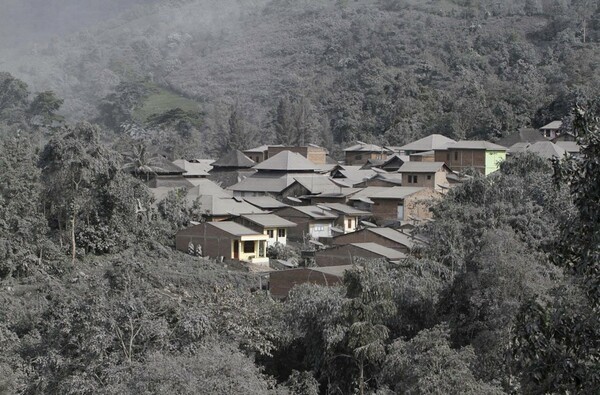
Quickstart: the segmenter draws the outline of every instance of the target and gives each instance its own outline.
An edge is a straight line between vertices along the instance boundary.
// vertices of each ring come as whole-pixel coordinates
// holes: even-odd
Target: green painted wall
[[[485,162],[485,176],[499,169],[500,163],[506,159],[506,151],[486,151]]]

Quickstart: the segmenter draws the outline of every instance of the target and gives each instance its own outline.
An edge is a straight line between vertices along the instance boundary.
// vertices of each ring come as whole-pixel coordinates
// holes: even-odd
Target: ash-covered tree
[[[600,247],[600,98],[584,106],[577,106],[574,113],[573,131],[581,148],[581,156],[569,158],[556,163],[556,179],[559,185],[568,185],[576,210],[576,214],[562,224],[556,247],[552,250],[554,263],[563,268],[570,277],[557,290],[554,297],[549,299],[535,298],[521,307],[515,329],[514,346],[514,360],[522,378],[522,385],[525,392],[534,394],[551,393],[595,393],[600,386],[600,322],[598,318],[600,311]]]
[[[28,86],[26,83],[16,78],[9,73],[5,72],[0,72],[0,122],[7,124],[12,124],[17,123],[23,120],[29,103],[28,100],[29,95]]]
[[[143,227],[139,223],[144,219],[138,215],[138,208],[149,206],[150,197],[145,186],[133,178],[121,172],[117,153],[104,146],[99,139],[99,127],[86,123],[81,123],[74,126],[68,126],[57,132],[44,148],[40,156],[39,165],[42,171],[45,201],[45,210],[51,227],[58,231],[59,241],[63,246],[63,237],[67,235],[71,258],[74,263],[79,252],[105,253],[129,245]]]
[[[20,135],[4,139],[0,143],[0,279],[12,276],[18,276],[30,273],[43,262],[45,254],[52,252],[52,245],[47,238],[48,229],[42,210],[42,186],[40,181],[41,173],[37,165],[37,154],[29,139]]]
[[[64,121],[64,117],[57,114],[58,111],[64,102],[64,100],[56,96],[56,94],[52,91],[44,91],[37,94],[31,103],[28,112],[32,119],[31,122],[41,126],[53,126],[53,124]]]

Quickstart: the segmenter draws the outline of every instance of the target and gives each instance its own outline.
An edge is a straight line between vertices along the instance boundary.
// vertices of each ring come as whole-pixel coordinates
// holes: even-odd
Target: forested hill
[[[202,136],[209,141],[219,130],[225,109],[235,107],[245,123],[265,141],[277,140],[274,119],[283,99],[289,106],[301,106],[306,117],[302,139],[331,146],[357,139],[396,144],[436,131],[456,138],[493,138],[527,125],[537,126],[566,115],[575,98],[598,90],[600,76],[600,9],[595,1],[509,0],[500,2],[488,0],[379,0],[233,1],[190,0],[164,2],[134,9],[98,27],[7,61],[9,71],[28,82],[33,91],[52,89],[65,99],[63,111],[67,117],[89,119],[98,116],[98,104],[122,82],[142,80],[197,102],[203,115]],[[131,104],[141,109],[143,101]],[[169,109],[157,107],[158,112]]]

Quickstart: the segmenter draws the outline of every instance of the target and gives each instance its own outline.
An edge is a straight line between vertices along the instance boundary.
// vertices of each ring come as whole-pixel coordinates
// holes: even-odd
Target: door
[[[233,259],[238,260],[239,260],[239,241],[235,240],[233,243]]]

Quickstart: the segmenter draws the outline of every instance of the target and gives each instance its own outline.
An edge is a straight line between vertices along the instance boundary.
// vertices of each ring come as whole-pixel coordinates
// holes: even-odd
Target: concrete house
[[[407,257],[405,254],[397,250],[382,246],[376,243],[368,242],[363,243],[355,243],[343,245],[339,245],[315,252],[315,261],[317,266],[321,267],[350,265],[355,264],[357,258],[370,259],[382,259],[392,263],[398,263]]]
[[[398,171],[402,176],[402,185],[407,186],[424,187],[439,190],[449,187],[449,182],[447,176],[451,171],[449,167],[443,162],[406,162]]]
[[[487,175],[499,169],[499,164],[505,160],[507,149],[502,146],[485,141],[468,141],[464,140],[447,146],[446,148],[435,150],[435,158],[436,162],[445,162],[448,167],[454,171],[458,172],[462,172],[470,168],[474,169],[482,174]]]
[[[184,252],[195,251],[200,253],[200,255],[215,258],[222,257],[228,260],[239,260],[261,265],[268,265],[270,259],[266,257],[266,249],[268,236],[234,222],[226,221],[221,222],[205,222],[179,231],[176,235],[176,249]]]
[[[360,143],[344,149],[345,155],[345,165],[362,165],[366,164],[369,159],[376,160],[383,160],[387,159],[388,154],[393,153],[388,149],[373,144]]]
[[[212,163],[212,168],[209,172],[209,178],[223,187],[226,188],[239,182],[255,172],[252,168],[256,163],[238,150],[234,150],[229,152],[219,159]]]
[[[345,204],[337,203],[326,203],[318,205],[321,207],[326,207],[335,212],[339,216],[334,222],[335,227],[341,230],[345,233],[354,232],[358,227],[360,218],[372,215],[369,212],[355,208],[351,206]]]
[[[391,228],[364,228],[354,232],[336,236],[332,240],[333,245],[343,245],[355,243],[375,243],[401,252],[405,254],[409,254],[415,245],[422,244],[423,242],[410,235]]]
[[[297,224],[298,227],[290,228],[288,237],[297,240],[302,240],[304,236],[309,235],[312,239],[327,238],[331,238],[333,233],[334,221],[339,217],[334,211],[316,206],[297,206],[280,209],[276,211],[276,214],[281,217]]]
[[[260,233],[262,233],[268,236],[267,242],[267,246],[272,245],[276,243],[287,244],[287,233],[289,228],[297,227],[296,223],[289,221],[274,214],[251,214],[247,215],[242,215],[233,220],[236,222]]]

